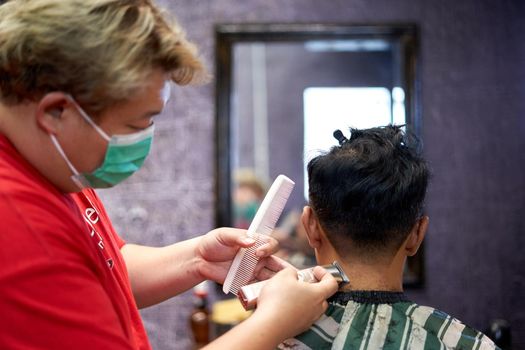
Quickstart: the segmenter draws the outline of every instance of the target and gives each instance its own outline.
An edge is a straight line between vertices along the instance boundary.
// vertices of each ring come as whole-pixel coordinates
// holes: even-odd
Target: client
[[[429,175],[426,161],[421,157],[417,139],[408,135],[398,125],[362,130],[351,129],[351,138],[347,140],[339,130],[333,133],[341,145],[333,147],[330,151],[311,160],[308,166],[310,204],[303,209],[302,219],[310,245],[314,249],[318,265],[328,264],[337,259],[351,282],[329,299],[329,307],[321,318],[307,331],[280,344],[281,349],[496,349],[495,344],[486,336],[443,312],[427,306],[420,306],[408,300],[403,293],[402,278],[406,258],[416,253],[424,238],[429,220],[423,213],[423,206]]]

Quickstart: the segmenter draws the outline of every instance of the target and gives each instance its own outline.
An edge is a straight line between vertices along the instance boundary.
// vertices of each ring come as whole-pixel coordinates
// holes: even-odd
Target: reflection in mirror
[[[349,127],[365,128],[390,124],[406,125],[413,132],[418,133],[416,82],[416,56],[417,28],[412,25],[373,25],[363,26],[320,24],[225,24],[216,27],[217,54],[217,225],[226,226],[249,224],[268,186],[278,174],[285,174],[296,182],[276,234],[291,246],[304,248],[307,265],[312,257],[303,239],[298,221],[299,213],[308,200],[306,165],[311,158],[337,144],[333,136],[334,130],[339,129],[348,137]],[[416,257],[417,263],[409,262],[406,277],[407,284],[420,284],[422,280],[422,259]]]

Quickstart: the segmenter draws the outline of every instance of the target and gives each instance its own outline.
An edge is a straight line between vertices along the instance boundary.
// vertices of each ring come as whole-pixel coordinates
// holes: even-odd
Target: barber
[[[207,279],[222,283],[231,262],[239,248],[255,244],[242,229],[220,228],[198,237],[165,247],[153,248],[126,243],[115,231],[100,199],[94,189],[115,186],[140,168],[149,152],[153,138],[156,116],[162,112],[172,83],[186,85],[205,73],[194,47],[185,38],[179,25],[169,22],[151,0],[13,0],[0,6],[0,308],[0,349],[151,349],[138,309],[159,303],[178,294]],[[271,349],[281,341],[307,328],[327,308],[326,299],[338,289],[335,280],[321,268],[316,269],[319,284],[298,283],[295,271],[271,255],[277,248],[277,241],[271,240],[257,251],[261,258],[256,277],[263,280],[275,274],[262,291],[257,311],[248,319],[209,345],[209,349]]]

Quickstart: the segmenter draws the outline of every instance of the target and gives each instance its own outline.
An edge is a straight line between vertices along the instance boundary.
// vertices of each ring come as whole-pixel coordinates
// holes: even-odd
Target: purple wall
[[[347,22],[351,23],[414,22],[420,24],[423,136],[426,154],[434,173],[428,200],[428,209],[431,219],[426,245],[426,285],[423,290],[409,293],[415,301],[437,307],[481,330],[496,317],[508,319],[513,329],[514,349],[525,349],[525,253],[525,226],[521,216],[525,210],[525,175],[523,171],[525,141],[525,2],[518,0],[491,1],[487,0],[440,1],[422,0],[328,0],[264,0],[232,1],[158,0],[177,16],[191,39],[197,43],[209,67],[213,72],[214,52],[213,24],[223,22]],[[203,87],[176,89],[165,116],[159,120],[153,152],[144,169],[119,188],[101,192],[116,227],[128,241],[158,246],[188,238],[206,232],[213,227],[214,102],[213,83]],[[143,315],[154,349],[190,349],[186,319],[190,307],[191,294],[187,293],[161,305],[144,310]]]

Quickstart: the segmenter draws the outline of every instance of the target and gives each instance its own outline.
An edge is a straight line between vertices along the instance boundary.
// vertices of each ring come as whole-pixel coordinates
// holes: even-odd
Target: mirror
[[[379,25],[311,24],[219,24],[216,29],[216,226],[247,227],[256,211],[256,203],[261,200],[268,187],[278,174],[285,174],[296,183],[279,224],[285,237],[297,233],[297,216],[307,201],[307,178],[305,172],[307,162],[321,150],[327,150],[338,142],[332,136],[334,129],[341,129],[346,136],[350,127],[364,128],[389,124],[406,124],[406,128],[418,134],[420,129],[417,82],[417,26],[410,24]],[[421,285],[423,281],[423,265],[422,252],[406,264],[405,285],[411,286]]]

